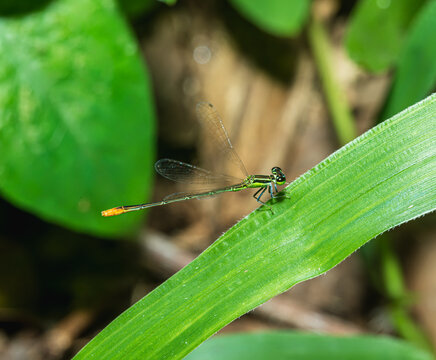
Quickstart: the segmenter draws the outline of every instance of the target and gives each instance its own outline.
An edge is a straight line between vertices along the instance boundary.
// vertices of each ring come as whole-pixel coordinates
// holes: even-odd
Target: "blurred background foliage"
[[[206,203],[152,210],[144,224],[144,213],[106,219],[100,216],[101,209],[159,198],[176,189],[161,179],[153,186],[155,156],[203,162],[193,111],[197,100],[208,100],[216,104],[247,167],[261,173],[276,163],[287,170],[289,181],[317,163],[344,142],[430,94],[436,87],[436,0],[288,1],[284,0],[174,1],[134,0],[44,0],[0,1],[0,248],[0,301],[2,329],[0,350],[10,353],[18,345],[34,356],[67,357],[83,346],[82,334],[87,339],[118,312],[179,268],[177,260],[159,259],[164,255],[138,235],[154,231],[171,236],[173,245],[192,254],[204,249],[218,234],[257,205],[244,195]],[[309,284],[295,296],[312,296],[312,308],[371,326],[371,321],[388,321],[378,314],[386,288],[376,291],[370,286],[357,287],[352,294],[344,295],[353,305],[339,309],[334,295],[343,273],[314,296]],[[409,237],[435,238],[431,220],[423,220],[392,236],[398,240]],[[428,336],[435,341],[436,329],[420,317]],[[64,328],[70,329],[67,345],[55,341]],[[381,326],[383,333],[401,332],[390,324]],[[412,267],[405,272],[412,279],[422,268]],[[417,279],[415,289],[430,287]],[[156,131],[156,113],[160,128]],[[156,258],[167,264],[165,269]]]
[[[1,159],[1,185],[3,196],[43,218],[77,230],[95,234],[110,234],[132,226],[135,217],[120,219],[108,224],[99,214],[99,210],[108,206],[114,195],[132,202],[138,195],[144,199],[150,185],[151,175],[149,170],[154,159],[153,144],[154,115],[148,77],[138,55],[138,49],[117,9],[103,2],[62,1],[50,3],[45,9],[23,17],[3,19],[0,24],[2,74],[1,78],[2,146],[8,156]],[[106,36],[113,31],[114,37]]]
[[[374,360],[375,359],[418,359],[423,360],[432,358],[428,354],[405,343],[398,342],[385,337],[353,337],[337,338],[330,336],[322,336],[314,334],[305,334],[278,332],[267,332],[269,333],[242,334],[227,336],[216,337],[203,344],[185,358],[190,360],[239,359],[252,359],[259,360],[271,358],[278,359],[324,359],[328,360],[351,358]]]

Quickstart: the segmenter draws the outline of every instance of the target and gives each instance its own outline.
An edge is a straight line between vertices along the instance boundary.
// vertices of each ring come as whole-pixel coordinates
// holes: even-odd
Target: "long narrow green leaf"
[[[274,213],[264,207],[254,212],[233,227],[195,260],[121,315],[100,333],[76,356],[76,360],[93,358],[104,359],[180,359],[217,331],[233,320],[297,283],[317,276],[327,271],[375,236],[393,227],[436,209],[436,94],[374,128],[341,149],[291,184],[286,190],[286,197],[272,201]]]
[[[207,341],[187,356],[184,360],[262,360],[266,359],[331,360],[343,359],[364,360],[433,360],[432,355],[403,341],[387,337],[361,336],[340,337],[292,332],[274,332],[217,336]]]

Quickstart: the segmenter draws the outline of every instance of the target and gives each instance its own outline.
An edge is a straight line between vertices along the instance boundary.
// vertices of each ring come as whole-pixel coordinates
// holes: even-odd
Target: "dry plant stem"
[[[302,303],[291,299],[285,295],[279,295],[253,310],[253,313],[265,319],[272,320],[277,323],[282,324],[309,331],[334,335],[351,335],[368,332],[367,330],[356,325],[331,315],[323,314]]]
[[[329,42],[327,34],[321,22],[313,17],[308,28],[308,36],[309,42],[323,87],[325,96],[340,144],[344,145],[353,139],[358,135],[355,125],[355,121],[349,109],[348,103],[344,94],[336,80],[334,74],[334,70],[331,63],[332,53],[331,46]],[[386,291],[387,295],[393,302],[389,308],[390,315],[396,329],[401,336],[421,347],[429,349],[429,343],[426,337],[417,325],[409,315],[408,310],[404,303],[397,300],[407,298],[407,293],[404,284],[403,276],[399,260],[391,246],[383,250],[380,266],[383,274],[383,284]],[[384,233],[385,242],[390,240],[388,235]]]
[[[254,314],[262,318],[274,321],[275,323],[287,325],[300,329],[331,334],[344,335],[351,335],[365,332],[365,329],[343,320],[334,316],[323,314],[306,305],[290,299],[284,295],[280,295],[253,310]],[[182,249],[169,240],[165,235],[155,232],[148,231],[142,233],[140,241],[143,251],[144,265],[151,270],[159,273],[162,277],[166,278],[171,276],[193,260],[195,255]]]
[[[45,334],[45,346],[47,350],[47,354],[52,358],[61,358],[64,353],[71,347],[74,341],[80,333],[90,325],[94,318],[94,314],[88,310],[76,310],[63,319]]]

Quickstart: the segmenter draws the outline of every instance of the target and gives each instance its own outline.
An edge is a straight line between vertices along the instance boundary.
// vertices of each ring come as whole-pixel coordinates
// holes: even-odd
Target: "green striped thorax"
[[[285,174],[283,172],[280,167],[273,167],[271,171],[273,175],[251,175],[247,177],[244,183],[247,188],[254,188],[265,187],[273,183],[278,184],[276,185],[281,185],[285,184],[286,180]]]

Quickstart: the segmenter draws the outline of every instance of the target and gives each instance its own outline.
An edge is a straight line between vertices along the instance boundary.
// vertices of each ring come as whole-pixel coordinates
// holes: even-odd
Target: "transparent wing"
[[[221,154],[217,155],[222,157],[223,165],[231,165],[239,169],[243,178],[247,178],[248,174],[244,165],[234,149],[231,143],[226,130],[218,113],[212,104],[205,102],[198,103],[196,108],[198,117],[201,124],[204,127],[208,137],[214,144],[214,149]]]
[[[209,171],[180,161],[169,159],[161,159],[155,163],[155,170],[162,176],[173,181],[190,184],[207,186],[207,188],[212,189],[239,183],[243,180],[236,177],[213,173]]]

